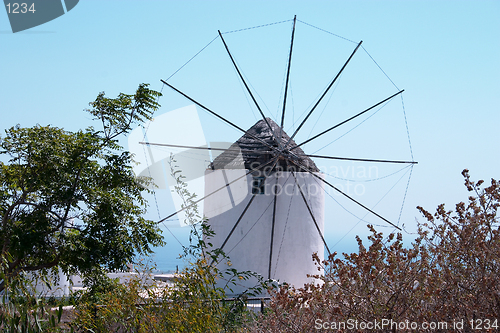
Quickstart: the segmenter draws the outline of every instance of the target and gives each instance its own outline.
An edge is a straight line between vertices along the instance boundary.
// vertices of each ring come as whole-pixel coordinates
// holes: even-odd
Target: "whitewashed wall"
[[[269,272],[270,251],[274,196],[273,187],[278,179],[277,203],[270,278],[301,287],[304,283],[313,281],[305,275],[320,273],[312,260],[312,253],[317,252],[320,258],[324,257],[324,246],[318,231],[297,187],[293,175],[289,172],[278,172],[270,175],[265,182],[265,194],[258,194],[223,249],[230,258],[232,268],[242,271],[250,270],[259,273],[267,280]],[[205,199],[204,213],[216,235],[210,241],[216,249],[220,247],[240,216],[252,196],[251,186],[253,178],[249,174],[227,187],[223,186],[248,172],[244,169],[236,170],[221,169],[223,170],[208,170],[205,175],[205,196],[222,187],[225,188]],[[309,173],[296,172],[297,182],[301,187],[322,233],[324,224],[324,196],[323,183]],[[229,294],[239,294],[255,284],[256,280],[242,281]],[[218,268],[223,269],[228,267],[228,263],[221,263]]]

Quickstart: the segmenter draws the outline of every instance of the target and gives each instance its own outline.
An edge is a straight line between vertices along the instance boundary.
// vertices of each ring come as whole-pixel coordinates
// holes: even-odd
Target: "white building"
[[[252,271],[261,275],[265,280],[273,279],[300,287],[305,283],[314,281],[306,274],[320,274],[312,259],[312,255],[315,251],[322,260],[324,256],[323,226],[324,222],[324,198],[323,183],[319,178],[321,174],[314,163],[300,148],[292,149],[296,144],[283,131],[280,144],[275,138],[281,133],[279,126],[269,118],[266,119],[273,130],[273,134],[264,120],[257,122],[252,128],[227,150],[215,159],[205,174],[205,193],[204,214],[215,234],[214,238],[208,240],[216,248],[221,248],[230,258],[230,262],[218,262],[219,269],[234,268],[240,271]],[[236,287],[231,287],[229,294],[238,294],[255,285],[256,279],[245,281],[240,280]],[[219,286],[224,286],[227,281],[221,281]],[[277,148],[279,152],[274,151],[269,146]],[[288,141],[288,150],[283,148]]]

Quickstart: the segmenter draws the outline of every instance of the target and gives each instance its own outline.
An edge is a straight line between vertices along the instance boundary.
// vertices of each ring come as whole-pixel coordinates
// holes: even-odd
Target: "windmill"
[[[321,173],[313,160],[341,160],[414,165],[415,161],[355,158],[308,154],[303,151],[303,146],[314,141],[386,104],[405,90],[399,90],[341,121],[332,125],[300,142],[296,142],[297,135],[332,90],[363,43],[357,43],[345,61],[295,128],[290,136],[285,132],[285,124],[295,37],[296,17],[294,17],[291,36],[280,116],[276,121],[266,116],[251,86],[247,81],[221,31],[215,39],[220,39],[235,71],[246,93],[261,119],[249,128],[243,128],[166,80],[160,80],[164,85],[202,110],[240,132],[242,136],[228,148],[164,144],[144,141],[143,145],[179,147],[201,150],[219,151],[219,155],[210,162],[205,173],[205,194],[192,205],[204,201],[204,212],[217,235],[211,242],[228,253],[231,258],[231,266],[241,270],[252,270],[269,279],[276,279],[298,285],[308,281],[305,275],[316,273],[311,257],[312,252],[317,252],[319,257],[323,259],[325,249],[330,254],[330,249],[323,235],[324,215],[324,189],[332,190],[392,227],[400,229],[397,225],[335,186]],[[159,220],[164,221],[183,211],[185,207]],[[234,291],[239,292],[250,286],[252,280]],[[226,262],[219,265],[230,265]]]

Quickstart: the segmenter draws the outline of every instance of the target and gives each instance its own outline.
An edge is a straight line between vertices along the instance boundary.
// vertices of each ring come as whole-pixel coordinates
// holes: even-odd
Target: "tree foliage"
[[[76,331],[111,332],[177,332],[181,333],[202,332],[235,332],[250,315],[246,308],[245,299],[250,293],[225,301],[226,295],[223,288],[218,288],[216,284],[222,273],[210,264],[201,253],[208,255],[212,258],[222,259],[223,254],[219,252],[211,252],[202,239],[193,234],[193,243],[185,252],[191,259],[187,266],[174,276],[173,284],[167,284],[157,281],[152,281],[148,270],[142,267],[135,276],[124,284],[114,284],[103,290],[97,296],[86,293],[79,299],[76,309],[76,316],[72,324]],[[247,272],[239,272],[226,279],[233,281],[248,277]],[[208,238],[208,225],[204,223],[202,228],[199,232]],[[198,254],[191,258],[194,253]]]
[[[324,281],[322,285],[307,285],[298,289],[291,287],[279,289],[275,294],[266,315],[260,318],[249,331],[262,332],[313,332],[325,328],[341,331],[365,331],[354,323],[373,323],[382,321],[391,326],[379,327],[381,331],[427,331],[425,324],[445,322],[448,327],[440,326],[429,330],[446,332],[453,330],[454,322],[463,332],[486,331],[497,331],[500,327],[500,234],[498,212],[500,204],[500,183],[492,178],[490,186],[483,188],[484,181],[470,181],[469,170],[463,170],[465,185],[470,194],[467,203],[461,202],[457,204],[454,211],[448,210],[441,204],[433,215],[421,207],[417,207],[427,221],[418,225],[418,235],[410,247],[404,247],[402,234],[391,234],[386,238],[371,226],[370,246],[366,247],[358,236],[359,253],[345,254],[342,260],[335,253],[322,263],[315,257],[319,267],[325,268],[325,276],[316,276]]]
[[[77,307],[77,316],[72,325],[76,328],[83,331],[107,332],[111,331],[128,332],[235,332],[250,316],[245,303],[248,297],[263,292],[261,283],[238,296],[226,301],[226,291],[240,281],[253,277],[257,277],[255,273],[233,269],[219,269],[214,263],[229,259],[221,249],[213,249],[210,241],[214,234],[206,220],[201,219],[195,200],[196,195],[189,191],[181,172],[175,164],[175,161],[171,155],[169,162],[171,174],[176,182],[174,189],[183,202],[182,207],[185,211],[185,223],[191,227],[190,245],[185,247],[181,256],[187,260],[187,266],[176,274],[171,285],[152,280],[148,270],[141,268],[142,275],[138,274],[124,285],[113,285],[99,293],[98,299],[91,299],[89,294],[83,294]],[[217,285],[220,280],[225,281],[225,288]]]
[[[6,135],[0,139],[0,153],[8,159],[7,163],[0,162],[0,200],[1,288],[22,272],[45,272],[49,269],[59,267],[66,273],[78,273],[84,276],[92,276],[101,271],[124,269],[137,253],[151,253],[151,245],[159,245],[163,242],[156,224],[141,217],[147,205],[142,196],[144,189],[136,178],[131,168],[132,156],[119,145],[118,137],[130,131],[133,124],[149,119],[158,106],[156,99],[161,94],[149,89],[147,84],[141,84],[134,95],[121,94],[115,99],[109,99],[101,92],[95,101],[90,103],[91,109],[87,110],[95,119],[102,122],[103,128],[100,132],[90,128],[73,132],[51,126],[35,126],[31,128],[16,126],[6,130]]]

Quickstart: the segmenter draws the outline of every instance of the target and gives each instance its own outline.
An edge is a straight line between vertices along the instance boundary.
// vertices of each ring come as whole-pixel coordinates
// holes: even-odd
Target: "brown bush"
[[[358,236],[359,253],[344,254],[344,259],[338,258],[336,252],[322,262],[314,255],[314,259],[325,271],[325,276],[316,276],[325,282],[321,285],[307,285],[299,289],[286,286],[274,292],[272,301],[266,314],[257,319],[247,330],[251,332],[316,332],[320,329],[334,329],[339,332],[368,331],[430,331],[437,332],[460,331],[464,332],[497,331],[500,326],[500,233],[497,213],[500,202],[500,184],[492,178],[490,187],[482,188],[483,181],[472,182],[468,170],[464,170],[465,185],[471,194],[466,203],[462,202],[457,204],[454,211],[449,211],[441,204],[433,215],[421,207],[417,207],[427,221],[419,224],[417,237],[409,248],[405,248],[401,234],[391,234],[386,238],[370,225],[369,248],[365,246]]]

